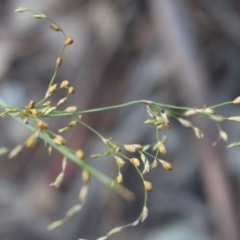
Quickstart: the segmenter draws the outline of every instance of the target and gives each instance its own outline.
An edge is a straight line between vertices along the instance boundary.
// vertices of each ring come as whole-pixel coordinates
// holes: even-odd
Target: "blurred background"
[[[22,0],[0,0],[0,95],[10,106],[25,106],[32,100],[39,101],[45,93],[53,72],[56,60],[64,43],[64,38],[60,33],[51,31],[47,21],[34,19],[31,13],[14,13],[17,7],[25,7],[42,12],[61,26],[75,42],[66,49],[61,67],[56,78],[57,83],[67,78],[76,89],[76,94],[71,97],[66,106],[75,105],[81,110],[118,104],[133,100],[144,99],[183,106],[202,107],[205,103],[212,105],[231,100],[240,95],[240,2],[236,0],[150,0],[54,0],[50,1]],[[172,121],[168,130],[167,153],[163,158],[172,163],[174,167],[171,173],[159,166],[145,178],[153,183],[153,189],[149,194],[149,217],[141,225],[127,229],[109,238],[115,240],[239,240],[240,180],[240,169],[239,148],[226,149],[227,143],[220,142],[215,148],[211,145],[218,137],[218,128],[208,119],[191,119],[204,133],[204,137],[201,141],[189,130]],[[62,156],[55,151],[50,157],[40,140],[34,149],[25,149],[16,157],[9,160],[6,156],[0,157],[0,235],[2,240],[74,240],[80,238],[93,239],[105,235],[111,228],[134,221],[141,211],[143,200],[143,187],[137,174],[129,164],[124,170],[124,185],[135,193],[138,198],[133,202],[127,202],[93,178],[90,184],[90,190],[87,202],[82,211],[58,230],[48,231],[47,226],[54,221],[63,217],[68,209],[77,202],[78,193],[82,185],[80,169],[72,163],[68,163],[65,179],[61,187],[57,189],[49,186],[61,170]],[[135,105],[126,108],[84,116],[84,120],[107,138],[112,137],[115,141],[125,144],[137,143],[144,144],[156,142],[154,128],[143,123],[148,117],[144,106]],[[91,159],[89,155],[106,150],[103,144],[95,135],[80,126],[64,133],[68,146],[74,149],[85,149],[86,161],[114,179],[118,171],[112,157],[103,157],[99,159]],[[0,146],[12,147],[22,142],[29,136],[29,132],[12,119],[7,117],[0,120]],[[240,140],[239,124],[231,122],[223,124],[223,130],[228,133],[229,143]],[[52,130],[56,131],[67,124],[69,119],[47,119]],[[239,116],[239,108],[231,105],[220,109],[218,113],[227,116]],[[60,93],[53,98],[56,102],[65,95]]]

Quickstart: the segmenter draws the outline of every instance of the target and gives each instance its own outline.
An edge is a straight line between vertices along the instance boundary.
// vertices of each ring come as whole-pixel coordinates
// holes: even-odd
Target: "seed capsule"
[[[74,42],[72,38],[67,38],[65,42],[66,45],[70,45]]]
[[[171,171],[173,167],[172,166],[170,163],[163,160],[159,160],[159,161],[162,165],[167,171]]]
[[[75,90],[73,86],[71,86],[68,90],[69,95],[70,94],[74,94],[75,92]]]
[[[68,87],[70,83],[69,82],[68,80],[63,80],[61,84],[60,83],[60,88]]]
[[[66,141],[65,140],[62,136],[58,135],[56,135],[56,136],[53,140],[54,143],[60,145],[64,145]]]
[[[89,171],[84,169],[82,173],[82,180],[86,183],[90,181],[91,177],[91,175]]]
[[[130,158],[131,163],[135,166],[137,167],[140,166],[140,161],[136,158]]]
[[[61,58],[57,58],[56,62],[56,66],[57,68],[61,66],[62,64],[62,59]]]
[[[79,149],[75,151],[75,154],[78,158],[83,159],[84,159],[85,155],[83,151],[80,149]]]
[[[145,191],[150,192],[148,191],[152,190],[152,183],[148,181],[144,181],[144,187]]]
[[[50,23],[50,28],[55,31],[61,31],[61,29],[57,24],[53,23],[51,25]]]

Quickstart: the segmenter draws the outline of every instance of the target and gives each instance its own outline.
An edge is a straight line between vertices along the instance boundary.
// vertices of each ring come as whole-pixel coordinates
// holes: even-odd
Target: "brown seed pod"
[[[70,45],[74,42],[72,38],[67,38],[65,42],[66,45]]]
[[[55,31],[61,31],[61,29],[57,24],[53,23],[51,23],[50,26],[51,29]]]
[[[56,61],[56,66],[57,68],[61,66],[62,64],[62,60],[59,56]]]

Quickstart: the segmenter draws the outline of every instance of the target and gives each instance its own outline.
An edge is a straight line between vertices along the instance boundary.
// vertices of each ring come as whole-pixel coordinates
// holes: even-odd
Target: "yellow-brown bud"
[[[67,38],[65,42],[66,45],[70,45],[74,42],[72,38]]]
[[[31,135],[27,140],[26,143],[26,147],[31,148],[33,148],[35,146],[36,142],[36,136],[35,135]]]
[[[238,97],[233,100],[233,104],[239,104],[240,102],[240,96]]]
[[[39,129],[43,130],[48,129],[49,125],[45,122],[41,121],[38,121],[37,126]]]
[[[37,109],[30,109],[31,114],[36,115],[39,113]]]
[[[32,99],[26,107],[25,106],[26,111],[27,109],[31,109],[35,107],[35,103]]]
[[[71,106],[67,108],[64,110],[67,112],[76,112],[77,111],[77,107],[75,106]]]
[[[57,102],[57,106],[61,105],[63,103],[67,100],[66,96],[65,98],[60,99],[58,103]]]
[[[65,140],[62,136],[58,135],[57,134],[53,140],[54,143],[60,145],[64,145],[66,141]]]
[[[47,101],[42,104],[42,105],[46,106],[50,106],[51,102],[52,101]]]
[[[79,149],[75,151],[75,155],[80,159],[84,159],[85,155],[83,151],[80,149]]]
[[[70,94],[74,94],[75,93],[75,89],[72,85],[68,90],[69,95]]]
[[[158,147],[159,151],[161,154],[165,154],[166,153],[166,149],[165,145],[161,142],[158,142]]]
[[[122,158],[114,156],[114,158],[115,158],[117,163],[120,167],[124,167],[126,164],[125,162]]]
[[[116,181],[118,184],[122,184],[123,182],[123,178],[121,173],[119,171],[117,178],[116,176]]]
[[[70,84],[68,80],[63,80],[60,86],[60,88],[68,87]]]
[[[58,57],[56,61],[56,66],[57,68],[61,66],[63,61],[62,60],[62,59]]]
[[[143,148],[144,147],[138,144],[131,144],[129,145],[124,145],[124,147],[127,151],[132,152],[136,152],[138,150],[142,150]]]
[[[173,167],[172,166],[170,163],[163,160],[159,160],[159,161],[162,165],[167,171],[171,171]]]
[[[69,125],[71,127],[73,127],[77,125],[78,123],[78,121],[74,120],[70,122]]]
[[[91,177],[91,175],[89,171],[84,169],[82,173],[82,180],[86,183],[90,181]]]
[[[54,84],[49,88],[48,92],[51,93],[57,90],[58,88],[58,84]]]
[[[152,183],[148,181],[144,181],[144,187],[145,191],[150,192],[148,191],[152,190]]]
[[[130,158],[131,163],[135,166],[137,167],[140,166],[140,161],[136,158]]]
[[[156,168],[158,163],[156,159],[154,159],[153,163],[151,165],[151,169],[152,169]]]
[[[50,26],[51,29],[55,31],[61,31],[61,29],[57,24],[53,23],[51,23]]]

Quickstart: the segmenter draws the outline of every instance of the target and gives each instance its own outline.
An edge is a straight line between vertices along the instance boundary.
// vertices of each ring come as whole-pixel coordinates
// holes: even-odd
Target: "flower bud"
[[[239,96],[233,100],[233,104],[239,104],[240,102],[240,96]]]
[[[210,118],[215,121],[218,122],[222,123],[226,121],[226,120],[223,116],[219,115],[211,115]]]
[[[56,61],[56,66],[57,68],[61,66],[62,64],[62,59],[58,57]]]
[[[25,107],[26,111],[28,109],[33,109],[35,107],[35,103],[32,99],[27,106]]]
[[[48,17],[46,15],[42,14],[41,14],[32,15],[36,18],[39,19],[46,19]]]
[[[56,135],[56,136],[53,140],[54,143],[58,145],[64,145],[66,141],[65,140],[62,136],[58,135]]]
[[[145,191],[150,192],[148,191],[152,190],[152,183],[148,181],[144,181],[144,187]]]
[[[225,141],[229,140],[228,139],[228,137],[227,133],[222,130],[220,130],[219,135],[221,138],[222,139]]]
[[[38,121],[37,126],[40,130],[44,130],[48,129],[49,125],[47,123],[42,121]]]
[[[158,163],[156,159],[154,159],[153,163],[151,165],[151,169],[152,169],[156,168]]]
[[[78,121],[76,120],[74,120],[70,122],[69,125],[71,127],[73,127],[77,125],[78,123]]]
[[[65,112],[76,112],[77,111],[77,107],[75,106],[71,106],[67,108],[66,107]]]
[[[120,167],[124,167],[126,164],[125,162],[122,158],[114,156],[114,158],[115,158],[117,163]]]
[[[167,171],[171,171],[173,167],[172,166],[170,163],[163,160],[159,160],[159,161],[162,165]]]
[[[39,115],[37,114],[39,113],[37,109],[30,109],[31,114],[35,115]]]
[[[142,211],[141,222],[142,222],[147,218],[148,214],[148,208],[145,206],[144,206]]]
[[[185,119],[181,118],[177,118],[178,120],[184,127],[189,128],[193,127],[192,123]]]
[[[27,140],[26,143],[26,147],[31,148],[33,148],[35,146],[36,142],[36,136],[35,135],[31,135]]]
[[[124,147],[127,151],[132,152],[132,153],[137,151],[138,150],[142,150],[143,148],[144,147],[138,144],[131,144],[129,145],[124,145]]]
[[[140,161],[136,158],[130,158],[131,163],[135,166],[137,167],[140,166]]]
[[[27,11],[27,8],[19,7],[14,11],[17,12],[23,12]]]
[[[90,181],[91,177],[91,175],[89,171],[84,169],[82,173],[82,180],[86,183]]]
[[[78,197],[80,202],[83,202],[85,200],[88,193],[88,187],[85,183],[85,186],[84,184],[79,193],[79,197]]]
[[[50,26],[51,29],[55,31],[61,31],[61,29],[57,24],[53,23],[51,23]]]
[[[184,116],[188,116],[193,115],[197,113],[196,109],[190,109],[186,111],[185,110]]]
[[[67,38],[65,42],[66,45],[70,45],[74,42],[72,38]]]
[[[75,90],[73,86],[71,86],[68,90],[69,95],[70,94],[74,94],[75,92]]]
[[[238,122],[240,122],[240,116],[231,116],[233,117],[229,117],[228,120],[232,120]]]
[[[49,93],[51,93],[57,90],[58,88],[58,84],[53,84],[48,90]]]
[[[68,87],[70,84],[68,80],[63,80],[60,85],[60,88]]]
[[[165,154],[166,153],[166,149],[165,145],[161,142],[158,142],[158,147],[159,151],[161,154]]]
[[[204,135],[201,131],[201,130],[195,127],[193,127],[194,132],[197,137],[198,139],[199,137],[199,139],[204,137]]]
[[[58,103],[57,102],[57,106],[61,105],[63,103],[67,100],[66,96],[65,98],[60,99]]]
[[[116,176],[116,181],[118,184],[122,184],[123,182],[123,178],[121,173],[119,171],[117,178]]]
[[[80,159],[84,159],[85,155],[83,151],[80,149],[79,149],[75,151],[75,155]]]

